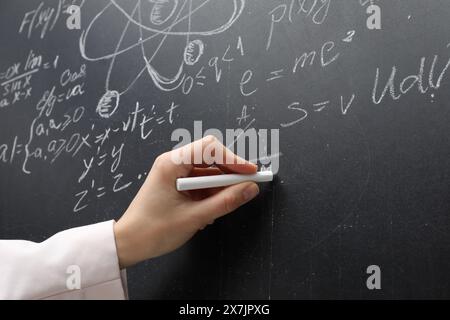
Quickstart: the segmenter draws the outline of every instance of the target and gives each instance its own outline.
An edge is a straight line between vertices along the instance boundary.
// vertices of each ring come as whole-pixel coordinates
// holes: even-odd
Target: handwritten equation
[[[321,95],[305,98],[307,85],[321,87],[321,83],[310,84],[312,75],[318,74],[325,79],[335,77],[336,85],[347,80],[339,79],[339,73],[346,74],[342,69],[354,56],[368,32],[363,25],[342,21],[342,27],[316,41],[306,41],[313,30],[318,35],[339,18],[340,2],[336,0],[286,0],[282,1],[218,0],[137,0],[125,2],[113,0],[95,2],[59,1],[43,1],[16,19],[15,34],[29,50],[14,55],[14,59],[0,60],[0,114],[19,112],[27,114],[32,119],[25,129],[0,138],[0,166],[13,166],[27,175],[60,161],[69,163],[77,172],[73,182],[78,191],[72,194],[71,211],[78,213],[110,194],[125,191],[146,177],[147,171],[127,175],[124,165],[133,155],[133,146],[140,144],[164,143],[159,133],[182,124],[183,118],[191,112],[186,99],[192,96],[208,96],[220,87],[234,123],[244,129],[256,127],[260,121],[270,118],[273,126],[282,130],[293,130],[312,117],[319,117],[332,110],[344,118],[358,108],[379,106],[385,102],[400,102],[405,95],[425,96],[433,103],[444,86],[448,91],[448,73],[450,65],[450,44],[446,38],[429,54],[415,57],[416,65],[402,66],[384,61],[357,71],[365,75],[370,86],[362,90],[357,84],[344,86],[341,93],[322,87]],[[70,4],[80,4],[83,17],[81,30],[68,32],[61,21],[61,16]],[[278,96],[280,89],[295,86],[299,88],[280,98],[281,105],[273,106],[270,114],[261,115],[259,106],[264,104],[265,96]],[[66,50],[57,46],[45,50],[33,45],[42,41],[57,41],[59,32],[69,39],[72,47]],[[161,95],[157,103],[145,101],[136,96],[137,89]],[[372,1],[354,0],[353,7],[364,22],[365,9]],[[401,12],[404,23],[412,23],[411,14]],[[102,81],[89,86],[91,77]],[[230,107],[230,100],[239,101],[239,105]],[[302,41],[291,43],[298,36]],[[276,58],[283,53],[283,59]],[[12,46],[8,50],[18,50]]]

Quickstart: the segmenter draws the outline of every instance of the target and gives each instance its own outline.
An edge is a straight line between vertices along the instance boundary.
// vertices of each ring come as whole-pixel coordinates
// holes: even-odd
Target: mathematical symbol
[[[321,102],[313,104],[314,107],[319,107],[313,111],[319,112],[323,110],[330,102],[329,100],[327,101]]]
[[[277,70],[270,72],[270,76],[271,75],[273,76],[265,80],[268,82],[284,77],[283,76],[281,73],[285,70],[284,69],[281,69]]]
[[[165,122],[164,117],[160,117],[155,120],[159,123],[157,124],[161,124]]]
[[[341,96],[341,111],[343,115],[347,115],[346,114],[348,110],[352,104],[355,98],[355,94],[352,94],[352,95],[348,103],[344,106],[343,96]]]

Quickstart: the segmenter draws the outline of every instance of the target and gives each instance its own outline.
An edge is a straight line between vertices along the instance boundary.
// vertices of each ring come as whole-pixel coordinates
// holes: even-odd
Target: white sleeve
[[[19,240],[0,240],[0,299],[127,299],[127,288],[125,271],[120,272],[113,228],[114,220],[72,229],[58,233],[42,243],[37,243]]]

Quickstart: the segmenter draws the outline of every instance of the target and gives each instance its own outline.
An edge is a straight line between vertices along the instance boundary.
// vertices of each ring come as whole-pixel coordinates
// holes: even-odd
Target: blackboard
[[[357,298],[450,298],[450,73],[450,3],[446,0],[404,0],[382,1],[352,0],[182,0],[154,1],[121,0],[71,1],[67,0],[11,1],[0,2],[0,238],[40,241],[63,229],[119,218],[135,195],[156,156],[177,144],[170,137],[175,128],[193,129],[194,121],[201,120],[204,128],[236,128],[279,129],[279,171],[273,184],[264,185],[258,199],[207,228],[180,250],[128,269],[130,297],[135,299],[216,298],[246,299]],[[369,290],[367,267],[374,265],[380,268],[381,288]],[[80,6],[80,30],[67,10],[73,4]]]

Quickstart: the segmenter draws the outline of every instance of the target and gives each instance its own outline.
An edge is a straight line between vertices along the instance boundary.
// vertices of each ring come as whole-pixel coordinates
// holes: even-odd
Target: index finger
[[[242,158],[235,154],[221,143],[217,138],[211,135],[203,138],[192,143],[170,152],[172,160],[178,169],[178,175],[187,176],[194,167],[207,167],[212,165],[216,165],[224,171],[229,172],[245,174],[251,174],[256,173],[257,169],[256,165]]]

